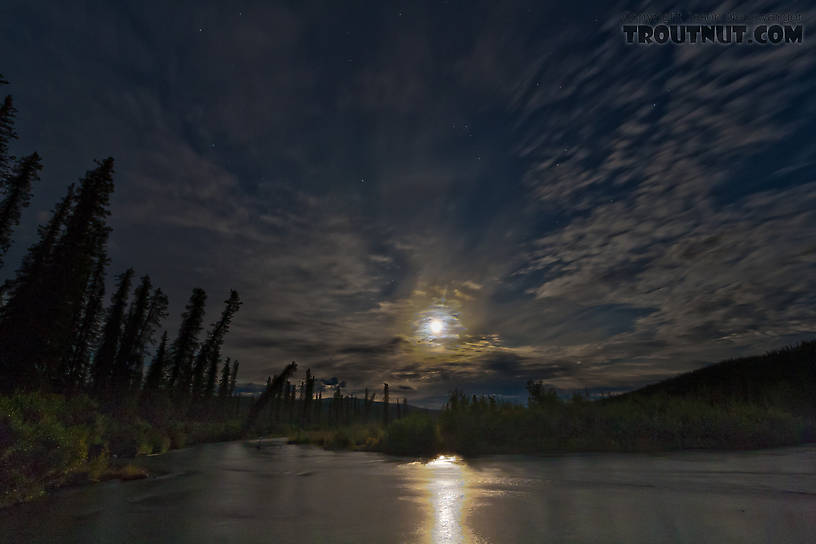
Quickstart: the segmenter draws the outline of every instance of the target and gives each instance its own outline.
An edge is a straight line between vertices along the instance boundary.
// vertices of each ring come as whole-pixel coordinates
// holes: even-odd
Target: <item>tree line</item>
[[[37,240],[28,249],[16,273],[0,287],[0,393],[39,390],[70,395],[84,392],[110,405],[126,401],[149,402],[162,397],[198,416],[210,412],[218,399],[234,396],[239,363],[222,354],[223,342],[241,302],[237,291],[231,290],[218,319],[210,325],[202,339],[207,295],[203,289],[194,288],[184,311],[175,339],[171,342],[166,330],[156,339],[168,314],[168,296],[145,275],[137,278],[132,267],[119,274],[107,309],[104,304],[106,276],[110,261],[108,254],[110,200],[114,187],[114,160],[110,157],[97,162],[77,183],[69,184],[63,197],[56,203],[47,222],[37,228]],[[33,190],[42,169],[42,159],[36,151],[20,158],[10,155],[10,145],[17,137],[15,130],[16,109],[11,95],[5,97],[0,108],[0,269],[2,269],[24,209],[30,205]],[[150,352],[154,352],[145,376],[145,360]],[[0,75],[0,85],[8,84]]]
[[[37,390],[69,395],[85,393],[110,406],[124,403],[171,406],[177,415],[209,416],[216,406],[234,406],[235,416],[241,416],[240,402],[230,405],[224,399],[234,396],[239,362],[222,355],[223,342],[242,303],[237,291],[231,290],[219,317],[203,335],[207,294],[202,288],[193,288],[174,339],[161,327],[168,315],[169,298],[146,274],[139,278],[132,267],[116,275],[109,303],[105,306],[106,277],[110,261],[108,254],[110,201],[114,188],[114,159],[101,160],[76,183],[70,184],[54,206],[47,222],[37,228],[37,241],[29,247],[17,272],[0,287],[0,393]],[[408,410],[405,399],[391,404],[388,384],[384,384],[381,403],[367,387],[363,398],[344,393],[342,385],[319,386],[309,369],[299,384],[290,381],[298,365],[291,363],[279,375],[269,378],[263,392],[249,407],[247,427],[266,409],[268,424],[326,425],[337,426],[380,419],[385,427]],[[36,151],[17,159],[8,152],[12,141],[18,139],[14,127],[16,112],[11,94],[5,97],[0,110],[0,270],[25,208],[29,206],[43,161]],[[7,84],[0,75],[0,85]]]
[[[383,402],[375,403],[376,393],[365,388],[363,398],[343,392],[343,384],[337,384],[326,388],[332,395],[323,397],[323,387],[316,389],[316,377],[307,368],[304,379],[298,383],[291,380],[297,369],[297,363],[292,361],[278,375],[268,377],[265,388],[252,404],[245,421],[246,428],[275,428],[282,424],[303,427],[338,427],[379,421],[387,428],[392,418],[399,419],[406,415],[409,409],[406,398],[398,399],[391,404],[388,383],[383,383]]]

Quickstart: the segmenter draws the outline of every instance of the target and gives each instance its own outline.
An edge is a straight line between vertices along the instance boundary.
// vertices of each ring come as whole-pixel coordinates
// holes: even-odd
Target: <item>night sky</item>
[[[230,288],[238,289],[244,302],[223,351],[241,361],[241,381],[262,383],[292,359],[330,383],[344,382],[349,393],[388,383],[411,403],[437,406],[452,388],[522,400],[527,379],[542,379],[563,390],[622,391],[729,357],[762,352],[816,335],[816,57],[810,32],[816,11],[805,4],[745,3],[685,6],[689,11],[798,12],[806,25],[804,44],[775,46],[627,46],[619,23],[624,12],[661,11],[657,6],[564,3],[439,1],[391,3],[149,2],[49,3],[5,0],[0,8],[0,68],[18,107],[16,154],[39,150],[46,165],[2,275],[9,276],[64,188],[105,156],[116,157],[116,190],[112,205],[111,276],[132,265],[170,295],[171,316],[166,324],[172,337],[192,286],[209,292],[207,323],[215,321]]]

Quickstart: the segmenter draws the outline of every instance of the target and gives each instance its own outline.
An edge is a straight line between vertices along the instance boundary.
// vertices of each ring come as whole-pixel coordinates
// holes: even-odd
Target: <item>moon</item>
[[[441,320],[437,319],[432,319],[429,323],[429,329],[433,335],[439,335],[444,329],[444,324]]]

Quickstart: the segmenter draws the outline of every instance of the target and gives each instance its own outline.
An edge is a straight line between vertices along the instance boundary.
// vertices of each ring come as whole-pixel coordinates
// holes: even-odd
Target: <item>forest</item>
[[[136,478],[146,476],[141,469],[122,460],[206,441],[223,440],[274,432],[285,434],[291,426],[336,426],[375,420],[387,426],[390,411],[380,405],[390,405],[387,383],[384,387],[383,400],[375,405],[375,393],[360,400],[335,386],[326,404],[309,369],[299,386],[291,383],[297,365],[292,363],[269,383],[258,399],[239,397],[236,385],[240,363],[223,354],[223,344],[242,301],[235,290],[230,290],[216,319],[205,329],[208,294],[199,287],[193,287],[174,336],[162,327],[168,315],[169,299],[147,274],[139,277],[132,267],[117,274],[106,306],[110,201],[114,186],[114,159],[99,160],[78,182],[68,185],[62,198],[54,206],[47,222],[37,229],[37,240],[27,250],[18,269],[0,290],[0,504],[9,504],[41,494],[45,489],[67,484],[111,478]],[[16,139],[14,98],[7,94],[0,109],[0,180],[3,184],[0,205],[0,264],[2,268],[24,210],[29,206],[43,164],[37,152],[18,158],[9,154],[9,145]],[[392,409],[397,419],[408,407],[396,401]]]

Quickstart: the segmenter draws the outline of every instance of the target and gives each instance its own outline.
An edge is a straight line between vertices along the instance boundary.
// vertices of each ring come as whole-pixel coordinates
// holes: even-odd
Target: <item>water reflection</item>
[[[480,542],[754,542],[783,524],[789,542],[813,542],[816,506],[816,446],[741,453],[689,452],[657,456],[601,455],[484,458],[468,464],[454,457],[440,457],[428,463],[405,463],[373,453],[339,452],[283,445],[258,449],[252,444],[235,442],[200,445],[143,460],[162,477],[125,483],[113,481],[90,486],[65,489],[41,500],[0,511],[0,542],[47,544],[67,542],[172,542],[176,544],[200,544],[204,542],[364,542],[435,543]]]
[[[425,464],[424,469],[427,473],[427,488],[429,495],[431,511],[433,516],[433,525],[430,536],[430,542],[437,543],[459,543],[465,541],[465,534],[463,528],[463,513],[466,496],[466,489],[467,467],[456,456],[440,456]]]

